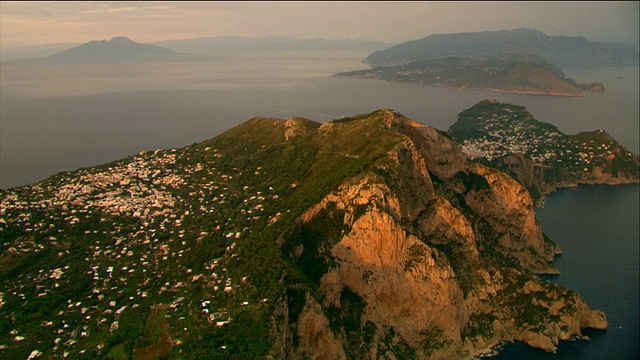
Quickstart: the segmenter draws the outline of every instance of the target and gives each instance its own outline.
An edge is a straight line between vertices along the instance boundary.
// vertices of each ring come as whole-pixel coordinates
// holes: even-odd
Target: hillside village
[[[448,130],[460,144],[463,152],[473,159],[480,159],[489,163],[512,154],[523,154],[533,161],[534,166],[546,168],[561,167],[576,173],[594,171],[594,166],[614,168],[617,163],[622,166],[629,161],[634,162],[635,155],[622,147],[602,129],[591,132],[574,135],[564,135],[555,126],[535,120],[524,107],[498,103],[494,100],[486,100],[459,114],[458,121]]]
[[[1,319],[10,333],[0,336],[0,354],[22,354],[21,345],[29,342],[29,357],[44,355],[62,358],[97,355],[105,346],[104,339],[121,328],[121,314],[129,312],[129,317],[140,307],[157,309],[157,319],[147,319],[147,325],[160,322],[173,329],[152,336],[167,337],[169,333],[183,335],[166,339],[166,348],[181,344],[193,329],[213,325],[221,327],[234,321],[229,315],[231,308],[264,306],[269,299],[252,298],[246,276],[232,276],[227,270],[228,262],[235,258],[234,247],[250,230],[248,224],[261,218],[267,201],[277,201],[278,195],[272,191],[256,191],[249,186],[233,187],[227,182],[239,172],[218,170],[215,160],[224,155],[209,147],[202,149],[214,160],[185,167],[176,166],[181,160],[175,150],[143,152],[126,160],[94,169],[83,169],[70,174],[59,175],[38,184],[5,192],[0,199],[0,236],[23,230],[24,234],[12,242],[2,243],[2,252],[9,255],[0,262],[0,275],[15,274],[9,281],[7,276],[1,285],[0,302],[2,313],[12,313],[11,319]],[[38,269],[14,269],[11,262],[33,255],[50,256],[49,267]],[[217,251],[214,260],[203,263],[194,260]],[[193,263],[193,268],[172,266],[179,257],[183,263]],[[35,316],[42,328],[28,327]],[[195,294],[199,294],[199,303],[185,302]],[[262,168],[255,168],[251,176],[260,177]],[[201,221],[208,216],[212,221]]]

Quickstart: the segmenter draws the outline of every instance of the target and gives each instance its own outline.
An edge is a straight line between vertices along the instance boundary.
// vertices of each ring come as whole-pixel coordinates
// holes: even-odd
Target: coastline
[[[541,189],[541,197],[535,201],[535,208],[542,208],[546,202],[548,195],[555,193],[560,190],[565,189],[573,189],[575,190],[582,186],[607,185],[608,186],[631,185],[636,184],[640,185],[640,178],[634,179],[630,179],[619,179],[616,181],[611,181],[612,179],[605,181],[599,182],[595,181],[589,182],[577,182],[569,183],[557,186],[546,184],[541,184],[549,187]]]
[[[504,340],[500,340],[493,343],[487,347],[478,351],[473,355],[472,359],[476,360],[498,356],[500,352],[505,345],[509,343],[513,343],[513,341]]]
[[[480,90],[504,93],[524,95],[561,96],[559,97],[575,97],[580,98],[586,96],[583,91],[575,94],[573,93],[563,93],[548,91],[550,92],[540,91],[530,91],[514,90],[485,87],[463,87],[439,84],[419,82],[388,80],[383,79],[373,76],[346,76],[335,74],[331,77],[362,79],[378,80],[401,84],[415,84],[425,86],[430,86],[453,89],[463,91],[476,91]]]
[[[550,197],[548,205],[535,216],[552,239],[557,239],[567,255],[560,258],[556,264],[562,273],[559,277],[544,277],[544,280],[574,289],[592,306],[605,312],[610,326],[605,330],[583,329],[582,334],[559,342],[556,353],[544,353],[521,342],[506,343],[494,359],[513,360],[528,358],[551,360],[629,359],[637,357],[637,316],[638,302],[637,281],[633,281],[633,276],[637,276],[637,246],[638,183],[627,183],[617,187],[610,184],[582,184],[576,188],[567,188]]]

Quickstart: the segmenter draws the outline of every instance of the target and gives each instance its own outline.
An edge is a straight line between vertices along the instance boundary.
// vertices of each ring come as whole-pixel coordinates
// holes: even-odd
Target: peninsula
[[[482,59],[476,59],[456,57],[450,57],[425,60],[397,66],[378,66],[371,69],[337,73],[335,77],[364,78],[447,87],[463,90],[475,90],[480,89],[501,92],[540,95],[571,96],[584,96],[584,91],[601,93],[606,90],[602,83],[581,84],[570,78],[565,77],[560,70],[537,56],[513,55],[514,54]]]
[[[456,122],[447,131],[461,146],[463,152],[473,159],[490,166],[496,167],[510,174],[530,190],[534,198],[541,199],[542,195],[563,187],[572,187],[582,184],[614,184],[637,183],[639,179],[640,159],[615,140],[603,129],[571,135],[562,134],[554,125],[538,121],[523,107],[490,99],[482,101],[459,114]]]

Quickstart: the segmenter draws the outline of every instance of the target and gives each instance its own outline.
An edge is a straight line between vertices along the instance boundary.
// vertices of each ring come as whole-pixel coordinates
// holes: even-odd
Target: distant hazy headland
[[[638,65],[638,51],[622,44],[593,42],[582,37],[548,36],[540,31],[529,29],[502,30],[501,31],[451,34],[437,34],[396,45],[384,50],[375,51],[362,61],[374,67],[370,69],[339,73],[334,76],[343,77],[369,78],[447,87],[459,89],[483,89],[501,92],[546,95],[571,96],[584,96],[584,91],[601,93],[605,91],[605,85],[599,82],[581,84],[563,74],[561,68],[572,67],[613,67]]]

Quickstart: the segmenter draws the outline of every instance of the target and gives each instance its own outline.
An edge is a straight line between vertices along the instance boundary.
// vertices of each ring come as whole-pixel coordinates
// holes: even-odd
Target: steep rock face
[[[469,220],[456,208],[452,206],[450,202],[443,198],[437,197],[432,202],[430,208],[421,215],[417,222],[418,227],[429,240],[432,244],[444,245],[450,242],[453,242],[460,247],[465,254],[467,260],[476,262],[479,255],[476,245],[475,233]]]
[[[480,217],[491,223],[492,228],[498,233],[502,245],[511,250],[516,251],[522,264],[536,272],[544,273],[547,272],[554,273],[558,271],[548,264],[560,250],[552,244],[545,242],[540,226],[536,222],[533,210],[533,202],[528,191],[504,173],[476,164],[471,164],[461,151],[456,143],[435,129],[403,117],[387,113],[387,127],[406,135],[416,144],[429,169],[441,182],[450,194],[458,199],[463,194],[463,201]],[[529,249],[536,249],[534,253],[530,253]]]
[[[497,160],[496,166],[511,175],[523,185],[528,188],[536,186],[542,186],[544,183],[544,173],[540,167],[536,167],[531,159],[523,154],[519,153],[515,153],[501,158]]]
[[[346,359],[342,341],[336,338],[329,327],[328,321],[324,315],[320,305],[308,293],[304,300],[304,308],[297,318],[295,327],[291,329],[288,325],[291,320],[289,315],[292,311],[289,307],[287,298],[281,299],[276,306],[273,313],[272,330],[270,335],[273,345],[272,355],[278,359],[290,358],[337,359]],[[298,343],[293,347],[294,336]]]
[[[466,201],[475,212],[489,222],[497,233],[500,244],[506,249],[511,250],[513,255],[518,259],[523,266],[537,273],[557,273],[557,269],[548,264],[560,250],[555,244],[545,240],[541,227],[535,218],[534,211],[534,203],[528,191],[505,173],[477,164],[477,173],[485,178],[489,186],[489,190],[472,191],[467,194]]]
[[[417,122],[391,111],[384,111],[384,117],[385,125],[391,130],[407,136],[414,144],[417,149],[420,153],[429,171],[433,173],[438,177],[442,179],[448,179],[458,172],[467,170],[469,163],[467,158],[459,149],[458,145],[443,133],[432,127]]]
[[[346,357],[342,348],[343,344],[334,336],[329,327],[329,323],[323,313],[320,305],[311,297],[307,294],[305,305],[298,323],[297,336],[303,341],[302,345],[298,349],[296,357],[305,358],[311,357],[315,359],[325,359],[329,360],[336,359],[345,359]]]
[[[323,246],[309,247],[303,244],[287,255],[297,264],[311,252],[328,266],[308,293],[300,319],[313,318],[320,324],[326,323],[315,304],[321,304],[324,316],[347,358],[412,357],[422,359],[470,358],[502,340],[518,340],[552,352],[560,340],[568,339],[585,327],[606,328],[606,318],[602,312],[590,310],[575,293],[552,284],[543,283],[529,271],[551,272],[555,269],[548,263],[559,249],[544,237],[533,213],[533,202],[527,191],[507,174],[468,162],[453,141],[431,128],[389,111],[378,112],[387,128],[407,136],[408,141],[401,142],[370,170],[359,177],[348,181],[298,218],[298,226],[307,226],[322,218],[341,219],[342,231],[327,236]],[[312,358],[325,358],[326,350],[315,347],[313,338],[323,331],[299,331],[310,327],[299,320],[290,324],[299,337],[299,349],[288,351]]]

